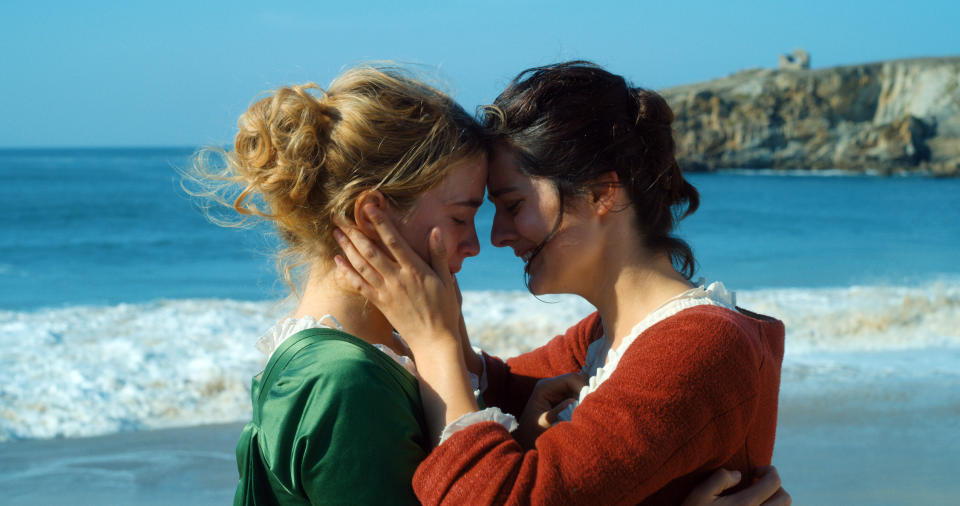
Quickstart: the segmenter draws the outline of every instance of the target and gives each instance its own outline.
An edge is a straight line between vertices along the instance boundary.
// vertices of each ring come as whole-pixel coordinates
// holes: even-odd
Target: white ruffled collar
[[[327,314],[316,320],[311,316],[305,316],[297,318],[288,317],[279,322],[258,339],[255,345],[257,349],[269,357],[276,351],[284,341],[298,332],[313,328],[329,328],[344,331],[342,326],[331,314]],[[390,348],[381,344],[371,344],[377,349],[388,356],[417,378],[416,366],[412,359],[408,356],[398,354]],[[393,336],[406,346],[398,334]]]
[[[722,282],[717,281],[707,285],[704,279],[700,278],[695,284],[696,286],[672,298],[667,301],[636,324],[622,341],[619,347],[614,351],[619,358],[639,335],[655,324],[685,309],[701,305],[712,305],[724,307],[735,311],[736,303],[736,292],[728,291]]]
[[[703,305],[711,305],[724,307],[735,311],[736,303],[735,293],[726,289],[722,282],[714,282],[707,286],[703,277],[696,282],[694,287],[668,300],[657,309],[650,313],[634,326],[622,340],[616,349],[610,349],[613,340],[606,335],[592,343],[588,348],[585,367],[591,377],[591,383],[596,381],[598,386],[600,382],[614,370],[621,357],[636,339],[646,330],[656,324],[688,308]]]
[[[703,277],[694,282],[695,286],[689,290],[671,299],[667,304],[671,301],[683,298],[706,298],[721,305],[727,306],[731,309],[736,308],[736,293],[728,290],[722,282],[718,281],[713,282],[708,285]]]
[[[727,290],[721,282],[715,282],[707,286],[704,279],[696,281],[696,286],[672,298],[638,322],[625,337],[616,349],[610,349],[611,340],[605,336],[591,343],[588,349],[583,372],[589,376],[588,383],[581,389],[578,400],[559,413],[558,419],[569,421],[575,408],[588,395],[597,389],[616,369],[622,356],[639,335],[654,325],[688,308],[703,305],[711,305],[736,310],[736,300],[735,293]]]

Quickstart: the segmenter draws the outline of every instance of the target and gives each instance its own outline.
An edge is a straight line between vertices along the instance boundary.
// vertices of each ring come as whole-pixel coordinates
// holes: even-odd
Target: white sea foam
[[[741,291],[737,293],[737,304],[754,312],[773,316],[783,321],[787,329],[787,345],[790,353],[817,353],[827,351],[878,351],[960,346],[960,281],[942,280],[915,287],[895,286],[857,286],[844,288],[780,289]],[[545,337],[563,332],[568,326],[593,310],[587,303],[576,297],[546,296],[543,300],[559,302],[543,304],[524,292],[472,292],[464,295],[464,314],[473,338],[508,356],[528,350],[545,342]]]
[[[21,438],[73,437],[121,431],[237,420],[249,415],[249,380],[263,364],[263,357],[251,346],[258,335],[276,319],[274,304],[213,300],[180,300],[100,307],[83,306],[27,312],[0,312],[0,367],[7,377],[0,387],[0,441]]]
[[[508,357],[525,352],[545,343],[548,339],[563,332],[574,323],[594,311],[593,307],[583,299],[573,296],[544,296],[538,299],[525,292],[485,291],[464,292],[463,311],[471,341],[497,356]]]
[[[0,441],[28,438],[72,437],[174,426],[250,419],[249,379],[260,371],[266,359],[252,346],[258,337],[288,310],[271,302],[244,302],[228,300],[172,300],[110,306],[79,306],[21,312],[0,311],[0,368],[6,375],[0,386]],[[917,287],[876,286],[827,289],[791,289],[742,291],[737,294],[741,306],[782,319],[787,327],[787,354],[783,373],[784,393],[790,395],[813,394],[828,385],[866,376],[881,380],[960,384],[960,284],[944,281]],[[588,303],[573,297],[544,297],[546,304],[523,292],[465,292],[464,298],[465,317],[473,342],[504,358],[532,349],[592,311]]]
[[[825,289],[787,289],[751,291],[739,293],[738,304],[754,311],[777,316],[784,322],[788,330],[787,346],[790,353],[815,353],[825,351],[850,351],[861,350],[878,351],[960,346],[960,283],[956,280],[942,280],[915,287],[893,286],[859,286]]]

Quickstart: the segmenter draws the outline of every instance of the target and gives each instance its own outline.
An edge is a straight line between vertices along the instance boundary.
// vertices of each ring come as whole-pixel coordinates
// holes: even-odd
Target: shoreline
[[[904,165],[880,167],[876,166],[855,166],[812,168],[817,162],[813,159],[800,164],[794,161],[787,165],[771,166],[745,165],[741,167],[731,166],[716,166],[687,161],[681,158],[678,160],[685,174],[733,174],[833,176],[865,176],[883,178],[917,177],[939,179],[951,179],[960,178],[960,166],[953,168],[944,168],[924,162],[920,162],[914,165]],[[181,161],[187,162],[192,155],[208,145],[186,146],[158,146],[0,146],[0,156],[36,156],[47,155],[62,156],[66,155],[95,156],[111,153],[126,155],[146,154],[153,155],[167,154]]]
[[[142,505],[229,504],[232,500],[237,478],[234,448],[244,423],[228,423],[121,433],[79,438],[12,441],[0,444],[0,489],[4,490],[4,499],[14,504],[131,504]]]
[[[244,423],[228,423],[124,433],[84,438],[16,441],[0,444],[0,489],[5,490],[5,498],[16,504],[90,504],[117,503],[141,505],[164,504],[222,504],[231,502],[238,477],[233,449]],[[850,405],[831,408],[843,416],[818,416],[815,422],[788,399],[781,406],[774,462],[795,504],[948,504],[960,494],[960,485],[955,478],[959,466],[952,457],[960,452],[960,423],[948,413],[929,413],[925,423],[908,423],[896,416],[874,416],[849,412]]]

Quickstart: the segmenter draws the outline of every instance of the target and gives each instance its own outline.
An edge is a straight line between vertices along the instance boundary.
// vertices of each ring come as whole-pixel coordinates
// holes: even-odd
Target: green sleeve
[[[344,343],[334,341],[325,343],[323,353],[304,355],[304,360],[292,363],[288,370],[310,369],[311,382],[299,385],[310,394],[297,396],[304,407],[292,410],[302,412],[290,458],[290,471],[299,477],[300,487],[312,504],[417,504],[411,485],[412,477],[417,465],[426,457],[420,410],[419,397],[414,398],[401,386],[402,378],[380,361],[369,355],[375,351],[359,349]]]

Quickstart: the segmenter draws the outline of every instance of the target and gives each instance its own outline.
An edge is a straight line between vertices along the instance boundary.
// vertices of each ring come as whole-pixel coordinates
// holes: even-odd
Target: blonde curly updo
[[[364,191],[379,190],[396,210],[408,211],[417,197],[443,180],[457,162],[485,154],[489,146],[481,126],[447,95],[415,78],[401,68],[385,66],[369,66],[350,69],[333,81],[325,91],[313,83],[280,88],[252,105],[240,118],[232,152],[210,148],[197,154],[189,182],[200,185],[202,191],[188,191],[226,205],[239,213],[240,220],[217,220],[228,225],[241,225],[249,216],[271,220],[286,246],[278,254],[278,266],[286,281],[293,287],[292,272],[298,266],[320,260],[328,263],[339,250],[332,236],[334,216],[352,218],[355,200]]]

